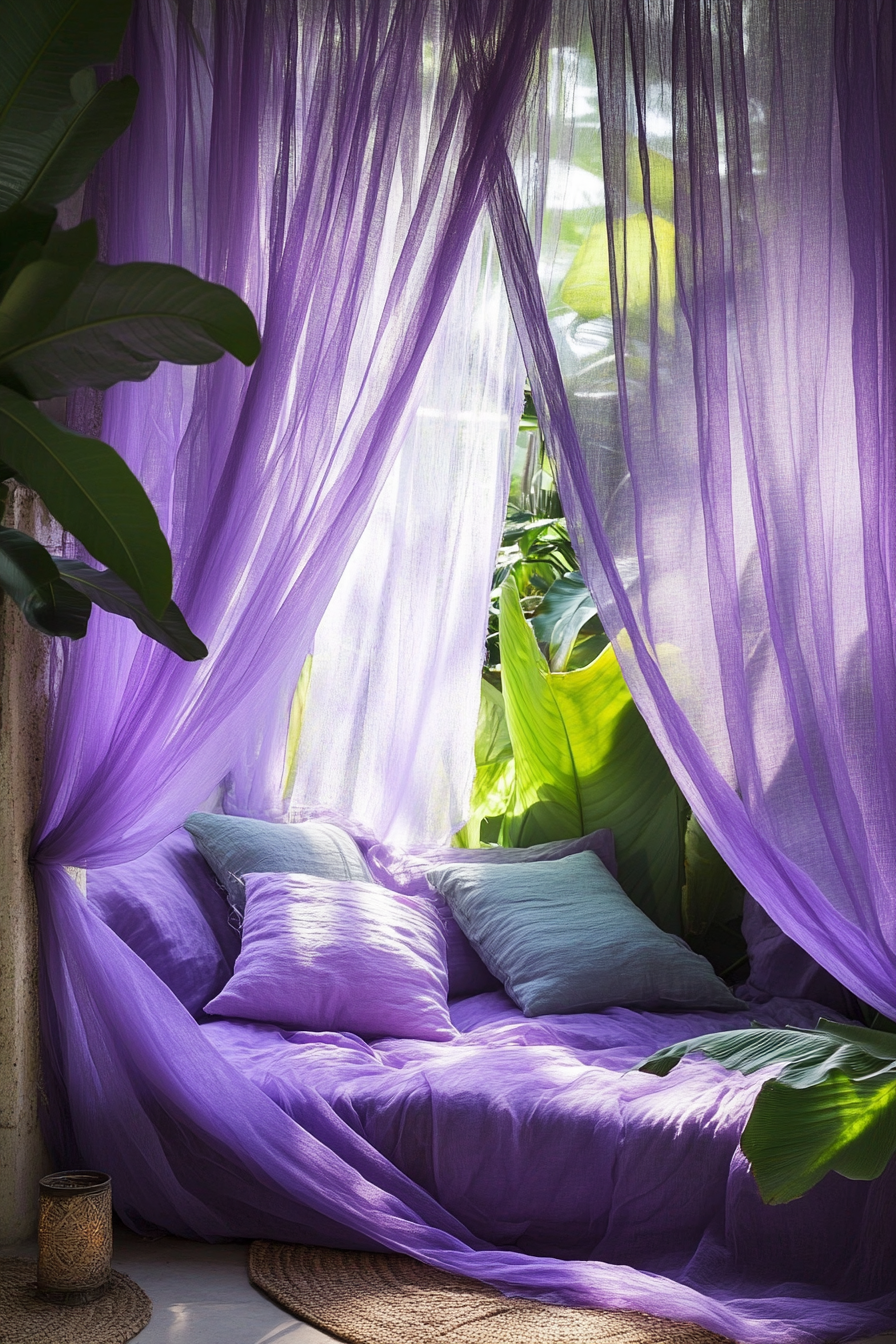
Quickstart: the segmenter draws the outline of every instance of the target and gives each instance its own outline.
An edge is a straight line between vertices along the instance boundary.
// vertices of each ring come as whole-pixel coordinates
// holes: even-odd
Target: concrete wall
[[[39,1050],[37,990],[37,922],[33,888],[27,861],[29,839],[39,799],[47,700],[49,641],[28,626],[10,598],[0,598],[0,1246],[31,1236],[36,1226],[38,1177],[50,1169],[38,1126]],[[8,507],[5,522],[46,539],[49,521],[39,502],[29,492],[17,489]]]

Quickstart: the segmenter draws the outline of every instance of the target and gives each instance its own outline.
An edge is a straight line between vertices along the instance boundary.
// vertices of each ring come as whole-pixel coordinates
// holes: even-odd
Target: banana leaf
[[[654,250],[656,258],[658,321],[661,328],[673,334],[675,330],[674,308],[676,293],[675,264],[675,229],[672,223],[656,214],[651,222],[642,212],[614,222],[614,247],[620,294],[624,293],[629,317],[643,316],[649,313]],[[606,222],[602,221],[594,225],[575,256],[560,291],[561,300],[587,321],[608,316],[612,313],[610,262]]]
[[[654,215],[663,215],[670,221],[674,219],[674,166],[671,159],[651,148],[647,148],[651,209]],[[626,168],[628,195],[631,203],[643,209],[644,205],[644,180],[639,139],[629,134],[626,138]]]
[[[191,630],[177,605],[171,600],[158,619],[153,617],[138,594],[110,570],[98,570],[81,561],[52,556],[56,568],[67,584],[94,604],[111,613],[131,620],[139,630],[186,661],[194,661],[206,658],[208,651],[206,646]]]
[[[483,823],[503,817],[512,796],[515,770],[502,693],[483,677],[475,743],[475,757],[476,771],[470,803],[470,813],[467,823],[454,837],[453,845],[466,848],[479,848],[483,839]]]
[[[79,639],[86,635],[91,609],[91,602],[63,578],[46,549],[32,537],[16,529],[0,526],[0,588],[16,602],[28,623],[42,634]]]
[[[214,362],[227,350],[248,366],[259,352],[259,337],[254,318],[242,299],[225,287],[205,281],[182,268],[166,264],[134,262],[114,267],[94,263],[50,322],[36,334],[28,327],[4,336],[0,357],[0,379],[35,400],[63,395],[82,385],[105,389],[122,380],[145,380],[155,371],[161,359],[186,365]]]
[[[854,1180],[872,1180],[884,1171],[896,1150],[896,1038],[892,1033],[821,1019],[814,1031],[754,1028],[693,1038],[656,1052],[640,1066],[641,1071],[666,1076],[684,1056],[697,1053],[747,1075],[778,1064],[786,1065],[778,1076],[762,1085],[741,1140],[741,1148],[750,1162],[763,1200],[771,1205],[788,1202],[807,1192],[831,1170]]]
[[[75,229],[51,234],[44,245],[32,242],[21,248],[4,280],[5,288],[0,304],[0,363],[6,350],[15,344],[32,340],[54,319],[71,296],[95,259],[97,251],[97,234],[95,221],[86,221]]]
[[[74,116],[78,105],[71,81],[86,67],[114,62],[131,10],[131,0],[24,0],[4,6],[0,58],[0,161],[4,167],[0,176],[0,209],[12,204],[24,195],[46,161],[47,147],[57,134],[61,117]]]
[[[42,246],[48,240],[57,212],[51,207],[27,207],[19,205],[0,213],[0,282],[0,294],[4,293],[15,272],[12,268],[12,264],[23,247],[28,244],[36,243]]]
[[[550,840],[576,837],[605,826],[614,831],[620,883],[625,891],[661,928],[681,934],[684,800],[628,690],[612,647],[608,645],[593,663],[574,672],[552,673],[525,618],[514,582],[508,580],[502,587],[500,613],[501,672],[507,721],[515,763],[515,790],[502,827],[501,843],[522,847]]]
[[[93,70],[88,68],[73,77],[70,88],[75,101],[73,105],[62,110],[46,132],[22,142],[22,148],[28,151],[20,167],[18,185],[20,202],[28,205],[55,204],[69,198],[85,180],[102,155],[129,126],[135,109],[139,90],[136,81],[130,76],[107,82],[98,88]]]
[[[313,664],[313,655],[309,654],[305,658],[293,696],[290,712],[284,761],[284,779],[283,796],[287,803],[292,799],[297,774],[302,726],[309,693]]]
[[[69,431],[44,415],[31,401],[0,385],[0,458],[27,484],[39,494],[55,518],[80,541],[97,560],[114,570],[145,602],[152,616],[161,619],[171,599],[172,567],[170,551],[153,508],[143,488],[122,458],[107,443]]]

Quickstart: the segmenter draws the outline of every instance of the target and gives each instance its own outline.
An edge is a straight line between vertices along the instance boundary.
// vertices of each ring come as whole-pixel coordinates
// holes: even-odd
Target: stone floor
[[[320,1344],[333,1338],[285,1312],[250,1285],[246,1269],[247,1244],[207,1244],[165,1237],[157,1240],[145,1240],[116,1225],[114,1267],[127,1274],[144,1289],[153,1302],[152,1320],[136,1338],[140,1344]],[[20,1246],[2,1248],[0,1255],[36,1256],[35,1241]]]
[[[251,1286],[246,1271],[247,1246],[243,1244],[210,1245],[171,1238],[144,1241],[119,1225],[116,1229],[114,1265],[141,1285],[154,1303],[151,1323],[136,1337],[140,1344],[320,1344],[333,1338],[287,1314]],[[0,1256],[20,1255],[37,1257],[35,1241],[16,1246],[0,1248]],[[896,1333],[877,1336],[860,1344],[896,1344]]]

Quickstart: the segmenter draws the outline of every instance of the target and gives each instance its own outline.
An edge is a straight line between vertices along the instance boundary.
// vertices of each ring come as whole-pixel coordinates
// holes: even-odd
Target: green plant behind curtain
[[[744,944],[739,929],[744,892],[690,812],[629,693],[577,563],[534,410],[528,398],[521,423],[504,534],[496,562],[475,755],[476,770],[468,820],[453,842],[467,848],[484,844],[529,845],[550,839],[574,838],[605,825],[614,831],[622,886],[665,930],[684,935],[723,972],[743,961]]]
[[[130,76],[99,85],[93,67],[114,62],[131,11],[131,0],[34,0],[5,6],[0,54],[0,482],[17,481],[36,491],[58,522],[106,569],[54,557],[32,537],[16,529],[0,527],[0,585],[36,629],[51,636],[84,637],[93,604],[131,620],[143,632],[189,661],[207,654],[172,600],[172,558],[153,506],[131,469],[108,443],[74,433],[47,416],[33,403],[62,396],[82,387],[105,389],[120,381],[147,379],[162,360],[189,365],[209,363],[229,352],[248,365],[256,358],[260,340],[253,315],[237,295],[176,266],[137,262],[112,267],[99,262],[96,224],[88,220],[69,230],[56,229],[56,205],[77,191],[104,152],[129,126],[140,91]],[[0,483],[0,513],[8,488]]]
[[[589,665],[570,672],[552,672],[524,615],[515,585],[507,581],[501,593],[500,632],[504,701],[515,766],[514,791],[503,820],[501,839],[506,845],[523,846],[579,835],[607,826],[614,832],[620,883],[633,900],[663,928],[680,933],[683,853],[684,800],[629,693],[614,652],[610,645]]]
[[[502,694],[484,676],[481,683],[481,698],[474,750],[476,771],[470,803],[470,814],[467,823],[454,837],[454,845],[476,849],[483,843],[499,842],[503,817],[513,798],[515,778],[515,765]]]

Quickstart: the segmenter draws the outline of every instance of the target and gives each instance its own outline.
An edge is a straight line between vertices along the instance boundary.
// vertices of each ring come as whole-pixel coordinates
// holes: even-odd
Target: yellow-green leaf
[[[662,329],[675,333],[674,307],[676,290],[675,269],[675,232],[673,224],[659,216],[653,217],[653,235],[645,213],[637,213],[614,223],[614,241],[620,302],[624,301],[628,315],[645,316],[650,306],[652,247],[655,240],[657,259],[657,289],[658,320]],[[560,292],[561,300],[585,319],[593,319],[608,316],[612,313],[609,251],[606,222],[601,221],[593,227],[574,258]]]
[[[501,592],[500,633],[504,701],[515,763],[515,792],[501,833],[504,844],[520,846],[579,836],[606,826],[614,831],[620,883],[626,892],[662,929],[679,934],[682,875],[682,796],[626,685],[612,646],[607,646],[594,662],[580,670],[552,673],[523,614],[514,584],[507,582]]]

